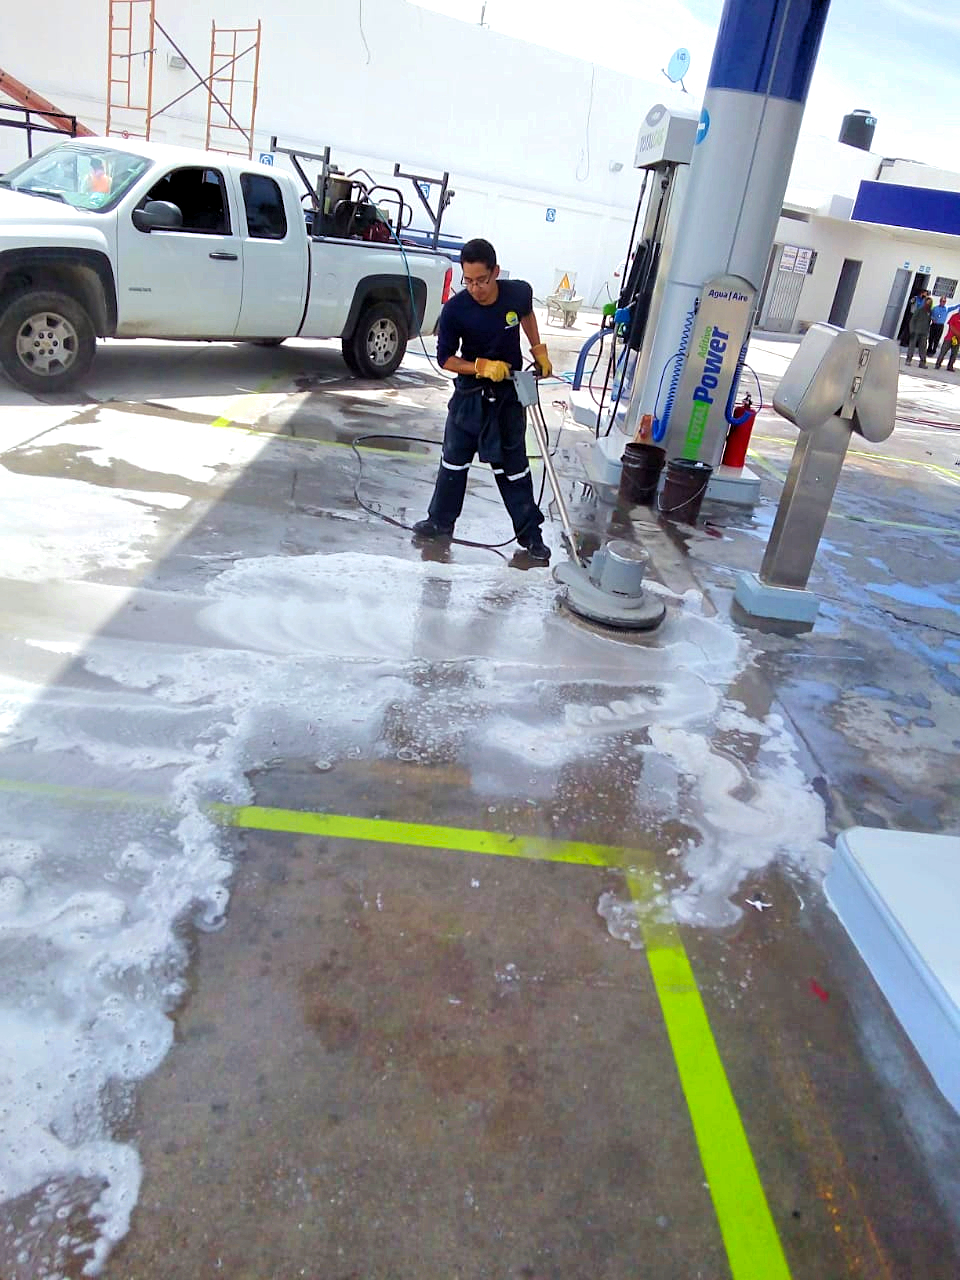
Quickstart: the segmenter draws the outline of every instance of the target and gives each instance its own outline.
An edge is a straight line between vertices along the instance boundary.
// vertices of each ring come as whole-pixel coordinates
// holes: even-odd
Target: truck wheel
[[[374,379],[381,379],[390,376],[399,366],[405,354],[408,334],[407,320],[398,305],[387,302],[375,302],[363,311],[349,340],[349,346],[353,361],[347,359],[348,364],[358,375]]]
[[[0,365],[10,380],[27,391],[43,394],[68,389],[86,374],[94,358],[96,343],[94,327],[84,307],[69,295],[53,291],[31,290],[16,295],[5,304],[0,312]]]

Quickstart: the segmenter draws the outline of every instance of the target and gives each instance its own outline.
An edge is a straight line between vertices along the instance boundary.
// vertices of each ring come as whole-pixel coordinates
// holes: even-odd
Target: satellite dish
[[[683,80],[689,69],[691,56],[687,49],[681,47],[676,50],[671,57],[667,67],[662,73],[673,83],[679,83],[683,92],[687,92]]]

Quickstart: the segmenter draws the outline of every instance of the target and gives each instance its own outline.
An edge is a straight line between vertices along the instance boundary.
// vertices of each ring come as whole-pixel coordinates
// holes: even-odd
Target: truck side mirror
[[[169,201],[148,201],[144,208],[138,208],[133,211],[132,220],[135,227],[142,232],[149,232],[153,230],[180,230],[183,225],[183,219],[181,211],[176,205]]]

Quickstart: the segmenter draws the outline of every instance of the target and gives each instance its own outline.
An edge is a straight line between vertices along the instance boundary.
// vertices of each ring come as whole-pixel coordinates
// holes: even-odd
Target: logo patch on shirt
[[[506,313],[506,328],[510,328],[517,327],[520,323],[518,314],[515,311],[511,310]]]

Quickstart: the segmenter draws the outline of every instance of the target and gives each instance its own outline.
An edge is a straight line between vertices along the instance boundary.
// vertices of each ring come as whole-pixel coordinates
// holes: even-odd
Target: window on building
[[[251,237],[281,240],[287,235],[287,222],[280,187],[275,180],[265,175],[243,173],[240,178],[244,202],[248,233]]]
[[[937,277],[931,291],[934,297],[938,299],[942,296],[952,299],[956,294],[958,286],[958,280],[953,278],[941,277]]]
[[[141,204],[154,200],[168,201],[179,208],[183,217],[182,231],[187,232],[229,235],[230,231],[229,211],[223,177],[218,171],[196,167],[174,169],[152,187]]]

